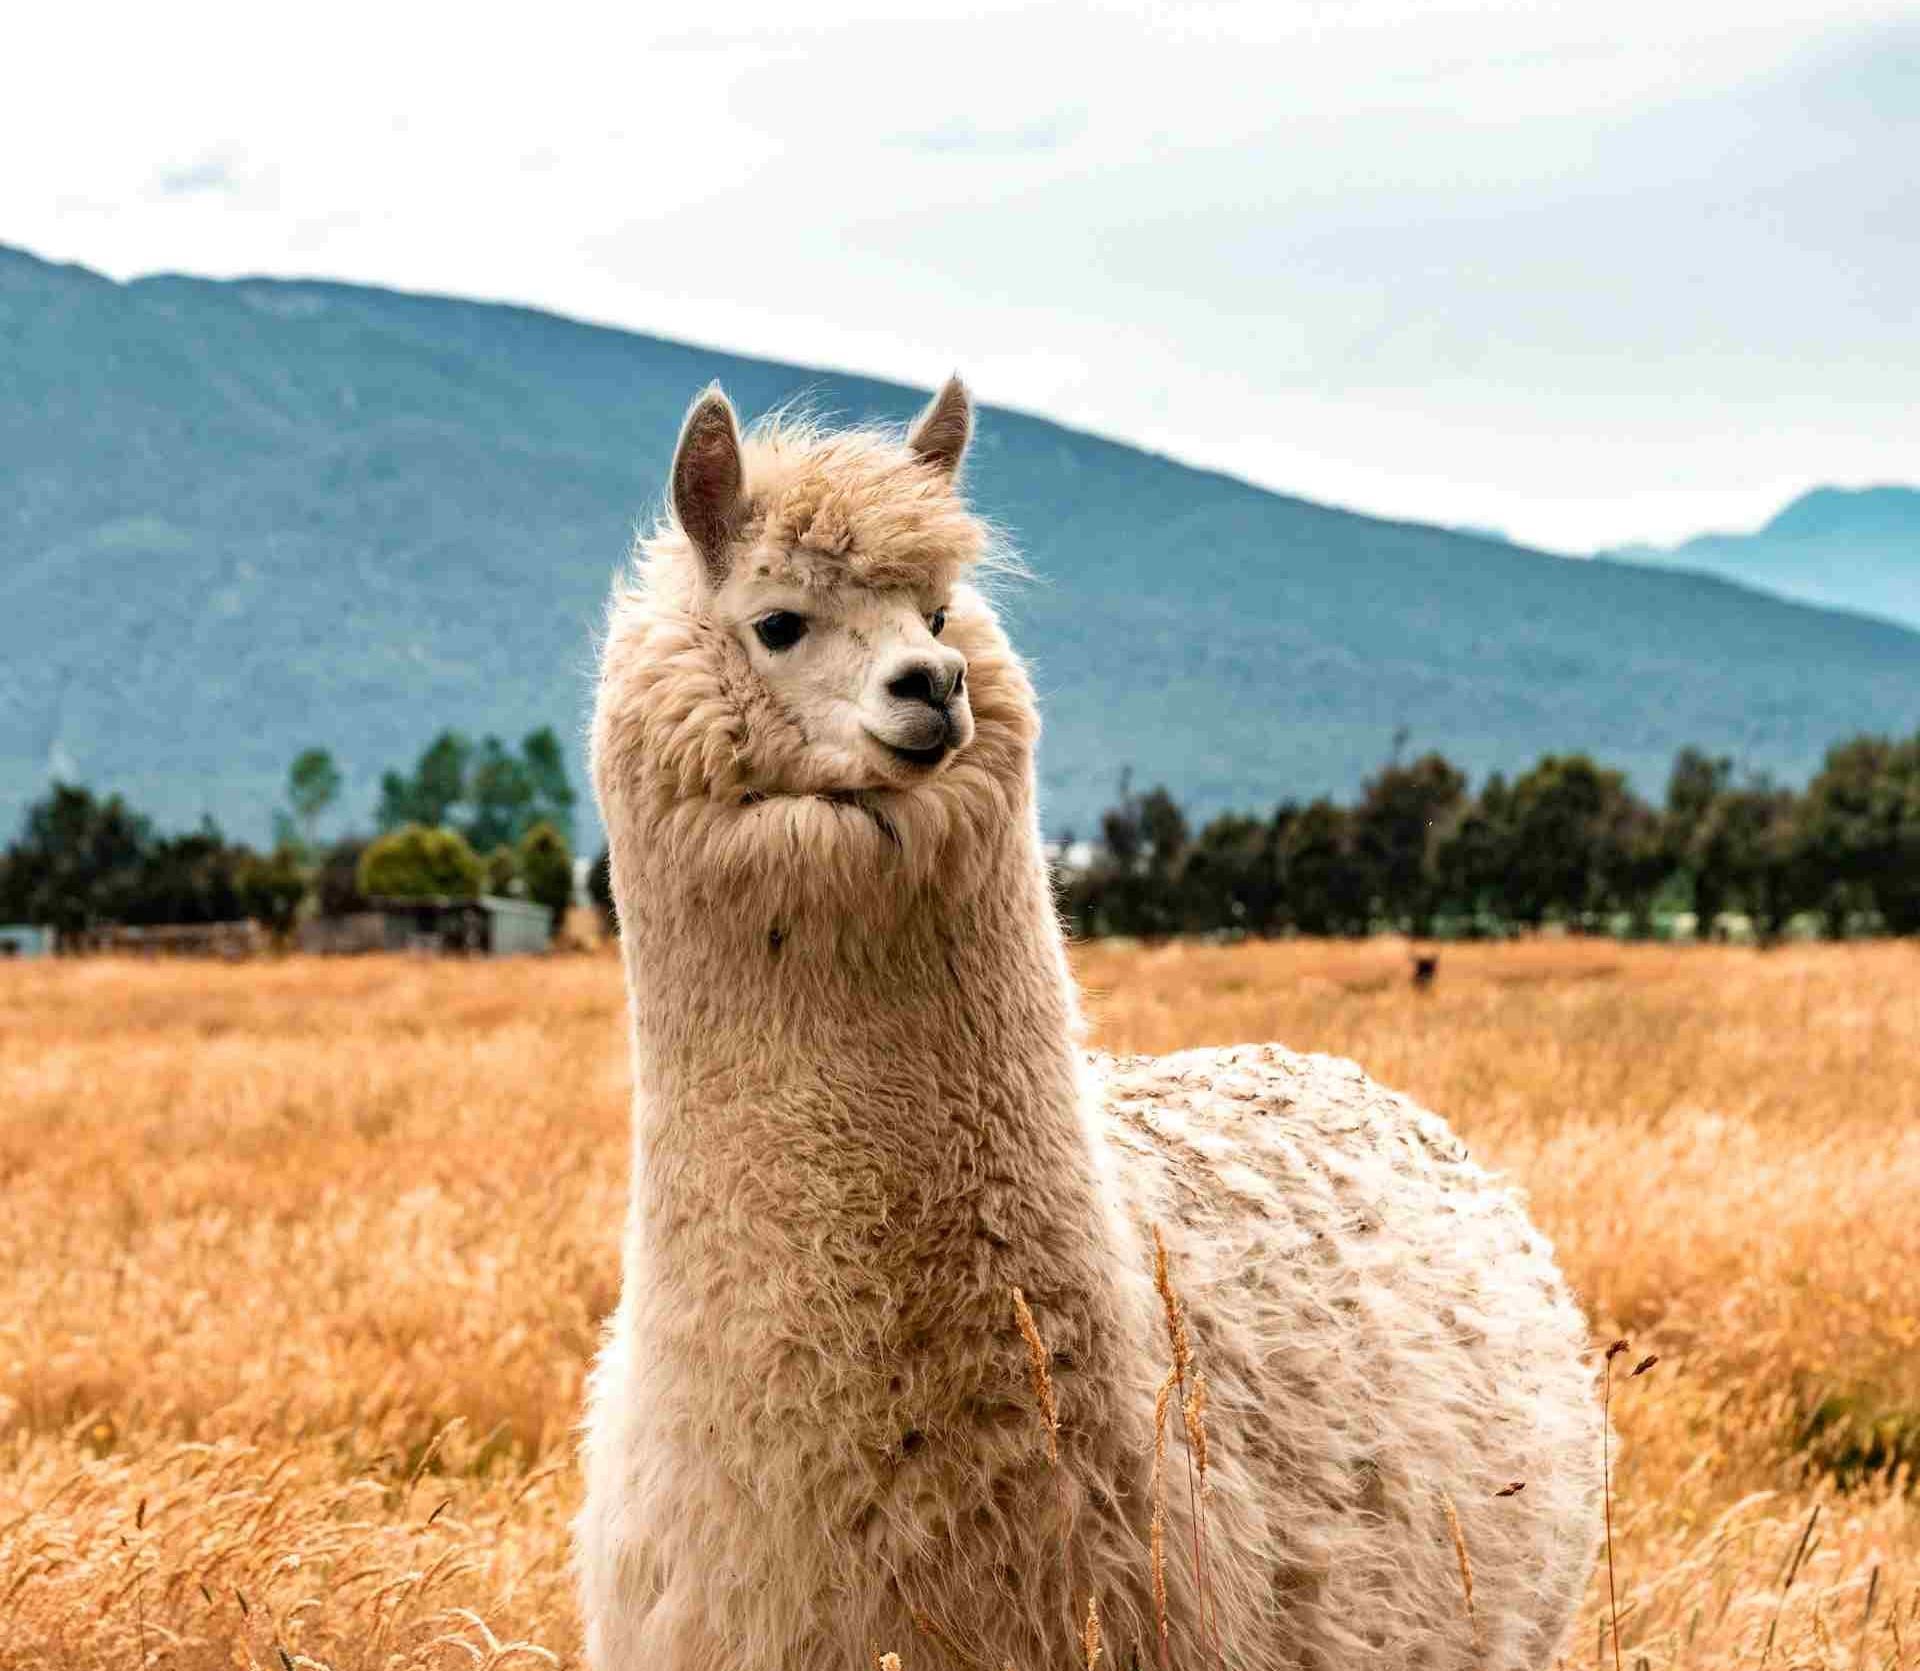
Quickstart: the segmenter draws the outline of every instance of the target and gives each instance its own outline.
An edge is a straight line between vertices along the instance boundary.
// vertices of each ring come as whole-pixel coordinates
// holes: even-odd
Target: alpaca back
[[[1600,1420],[1583,1319],[1517,1194],[1475,1165],[1442,1120],[1371,1082],[1353,1063],[1255,1046],[1095,1061],[1115,1186],[1131,1219],[1160,1228],[1190,1314],[1198,1366],[1208,1379],[1213,1563],[1235,1569],[1223,1592],[1256,1598],[1231,1621],[1230,1657],[1240,1664],[1534,1667],[1552,1663],[1593,1567],[1600,1511]],[[1458,1524],[1474,1576],[1474,1626],[1470,1624],[1451,1519]]]

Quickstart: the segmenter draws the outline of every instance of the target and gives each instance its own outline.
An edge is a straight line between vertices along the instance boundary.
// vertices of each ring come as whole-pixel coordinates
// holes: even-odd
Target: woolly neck
[[[960,1141],[983,1154],[1080,1144],[1073,996],[1026,791],[988,823],[968,828],[916,815],[910,796],[772,797],[731,806],[659,802],[664,817],[631,848],[639,874],[626,877],[623,939],[633,1011],[640,1167],[655,1168],[679,1152],[707,1154],[723,1131],[763,1132],[766,1146],[754,1167],[843,1170],[851,1159],[908,1166],[917,1177],[942,1160],[942,1142]],[[688,848],[726,849],[725,867],[702,866]]]

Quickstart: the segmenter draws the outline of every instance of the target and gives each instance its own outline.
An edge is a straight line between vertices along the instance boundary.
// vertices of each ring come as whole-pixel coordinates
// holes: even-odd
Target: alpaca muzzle
[[[915,768],[932,768],[971,742],[974,728],[970,707],[962,692],[949,703],[935,707],[920,703],[889,702],[884,715],[867,724],[867,734],[894,760]]]
[[[973,725],[966,687],[966,663],[960,655],[943,649],[932,654],[921,653],[894,664],[885,672],[874,719],[867,726],[869,735],[899,761],[918,768],[933,768],[972,739]]]

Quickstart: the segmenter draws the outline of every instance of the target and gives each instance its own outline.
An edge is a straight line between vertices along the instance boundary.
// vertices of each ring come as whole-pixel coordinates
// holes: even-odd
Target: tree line
[[[556,733],[546,726],[528,734],[516,749],[489,735],[476,743],[459,731],[442,731],[409,769],[383,773],[373,832],[323,833],[343,789],[344,777],[329,750],[305,749],[289,766],[283,804],[273,810],[273,844],[264,850],[228,840],[210,818],[190,832],[166,834],[117,795],[100,796],[77,784],[56,783],[28,809],[14,842],[0,854],[0,920],[47,925],[66,938],[105,924],[148,926],[257,920],[275,933],[287,933],[304,910],[334,915],[367,909],[375,898],[470,897],[485,893],[520,896],[549,907],[556,919],[572,898],[573,791]]]
[[[1164,788],[1135,793],[1125,778],[1088,863],[1058,866],[1060,906],[1082,936],[1231,932],[1356,935],[1387,928],[1419,935],[1486,935],[1555,921],[1583,929],[1650,932],[1658,918],[1691,910],[1707,935],[1726,912],[1743,912],[1763,940],[1804,916],[1825,933],[1920,933],[1920,731],[1908,738],[1862,735],[1834,745],[1806,790],[1793,791],[1693,748],[1677,755],[1659,806],[1641,800],[1622,775],[1582,754],[1549,755],[1510,780],[1497,772],[1472,793],[1466,775],[1437,752],[1386,763],[1352,801],[1285,802],[1265,817],[1225,812],[1196,829]],[[254,919],[284,934],[304,911],[343,915],[386,897],[521,895],[561,912],[572,896],[573,793],[557,736],[542,727],[518,746],[443,730],[409,768],[382,774],[374,832],[324,835],[344,782],[330,753],[314,747],[293,760],[268,849],[227,841],[211,820],[186,833],[163,834],[119,797],[59,783],[29,809],[15,842],[0,854],[0,920],[45,924],[68,936],[108,922],[140,926]],[[588,892],[611,915],[605,852],[592,867]]]
[[[1366,781],[1356,801],[1285,802],[1265,817],[1227,812],[1196,829],[1162,787],[1134,794],[1126,777],[1089,863],[1058,867],[1062,911],[1080,935],[1156,935],[1218,931],[1355,935],[1388,928],[1420,936],[1496,934],[1555,921],[1577,929],[1651,933],[1658,918],[1692,911],[1705,938],[1729,911],[1745,914],[1757,939],[1775,939],[1799,916],[1833,937],[1863,930],[1920,934],[1920,736],[1861,735],[1835,745],[1804,792],[1737,772],[1731,760],[1688,748],[1677,756],[1658,807],[1637,796],[1623,775],[1581,754],[1548,755],[1512,779],[1495,772],[1473,793],[1466,775],[1439,753],[1390,762]]]

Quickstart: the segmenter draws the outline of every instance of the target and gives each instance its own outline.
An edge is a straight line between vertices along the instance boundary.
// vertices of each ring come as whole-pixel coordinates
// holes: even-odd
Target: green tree
[[[333,844],[323,856],[314,878],[314,889],[318,908],[323,915],[345,915],[369,909],[369,903],[359,887],[359,863],[369,844],[362,838],[349,836]]]
[[[45,796],[28,809],[19,838],[8,852],[4,875],[4,915],[54,928],[60,935],[69,935],[100,923],[122,920],[140,887],[142,869],[155,843],[151,826],[117,795],[101,800],[80,786],[56,782]]]
[[[1663,838],[1670,866],[1685,872],[1691,888],[1697,932],[1701,938],[1711,938],[1717,918],[1726,906],[1730,884],[1730,856],[1723,844],[1727,826],[1713,814],[1732,784],[1733,763],[1727,757],[1711,757],[1691,746],[1677,754],[1669,777],[1663,820]]]
[[[1279,902],[1279,883],[1272,827],[1260,819],[1229,813],[1215,817],[1186,848],[1180,872],[1179,888],[1184,926],[1195,931],[1238,927],[1255,934],[1270,933],[1275,925]]]
[[[1164,879],[1173,876],[1189,845],[1190,829],[1184,813],[1168,790],[1157,785],[1140,798],[1138,816],[1140,829],[1144,840],[1146,861],[1151,871]]]
[[[237,880],[240,903],[246,914],[277,935],[283,935],[291,929],[307,890],[307,879],[299,854],[291,848],[283,846],[266,857],[249,856],[240,868]]]
[[[1368,903],[1359,864],[1355,860],[1351,814],[1324,797],[1306,806],[1288,819],[1277,853],[1280,892],[1289,918],[1303,932],[1316,935],[1365,933]]]
[[[1586,755],[1546,756],[1513,783],[1509,813],[1510,847],[1507,858],[1507,892],[1511,913],[1520,921],[1536,924],[1557,913],[1579,923],[1589,914],[1622,904],[1634,909],[1634,893],[1643,883],[1657,845],[1652,820],[1631,794],[1622,773],[1598,766]]]
[[[1761,778],[1743,788],[1726,790],[1715,802],[1702,827],[1718,857],[1727,885],[1752,921],[1757,936],[1764,942],[1775,940],[1793,913],[1819,902],[1817,879],[1809,863],[1800,804],[1793,794]]]
[[[230,922],[245,915],[241,887],[241,874],[254,857],[243,848],[229,846],[209,819],[197,831],[154,840],[128,880],[119,913],[122,920],[138,925]]]
[[[1920,733],[1901,742],[1885,736],[1861,736],[1833,746],[1806,793],[1805,820],[1808,857],[1841,900],[1869,898],[1889,929],[1896,934],[1920,933]],[[1828,901],[1831,915],[1839,901]]]
[[[1599,768],[1600,800],[1589,830],[1590,841],[1587,895],[1582,914],[1626,912],[1634,934],[1643,937],[1651,932],[1654,896],[1672,870],[1661,817],[1632,792],[1623,773]]]
[[[518,856],[513,848],[501,843],[485,856],[486,892],[498,896],[507,896],[524,891],[524,882]]]
[[[462,830],[476,851],[490,851],[498,845],[515,843],[530,824],[535,800],[534,780],[524,760],[506,748],[497,736],[485,736],[475,754],[467,782],[468,815]]]
[[[1513,845],[1512,793],[1504,776],[1496,771],[1488,779],[1477,796],[1460,804],[1446,826],[1436,833],[1433,851],[1433,876],[1437,899],[1470,919],[1470,932],[1478,932],[1487,918],[1502,923],[1514,917],[1508,882]]]
[[[1100,856],[1085,874],[1070,879],[1060,894],[1061,907],[1077,933],[1160,935],[1177,931],[1185,923],[1177,883],[1190,838],[1186,818],[1168,791],[1159,786],[1138,797],[1131,792],[1131,772],[1122,772],[1118,803],[1102,817],[1103,846]]]
[[[564,751],[552,727],[540,727],[523,738],[521,754],[533,793],[532,808],[533,816],[552,825],[570,843],[573,838],[573,810],[576,797],[567,774]]]
[[[1443,832],[1450,828],[1465,798],[1467,779],[1440,754],[1430,752],[1407,765],[1389,764],[1364,784],[1361,799],[1352,814],[1355,858],[1362,871],[1362,884],[1376,901],[1381,914],[1393,922],[1406,921],[1415,936],[1428,933],[1439,893],[1436,854]]]
[[[328,750],[316,747],[305,750],[294,759],[289,770],[288,795],[294,821],[306,850],[312,851],[316,843],[319,820],[338,798],[342,785],[341,774]]]
[[[361,893],[370,898],[473,898],[479,893],[484,876],[483,866],[461,833],[447,828],[431,828],[415,824],[384,834],[369,845],[359,862],[358,885]]]
[[[377,821],[382,832],[395,830],[409,823],[435,827],[447,825],[468,795],[468,777],[473,755],[472,743],[461,732],[446,729],[436,736],[419,757],[411,776],[392,771],[382,774]]]
[[[522,838],[517,850],[517,857],[529,898],[549,908],[556,928],[573,897],[573,862],[570,848],[565,838],[553,824],[543,821],[532,826]]]
[[[1146,845],[1146,838],[1141,826],[1139,801],[1131,792],[1131,768],[1122,771],[1115,805],[1102,815],[1102,845],[1110,862],[1122,872],[1130,872],[1142,856]]]

